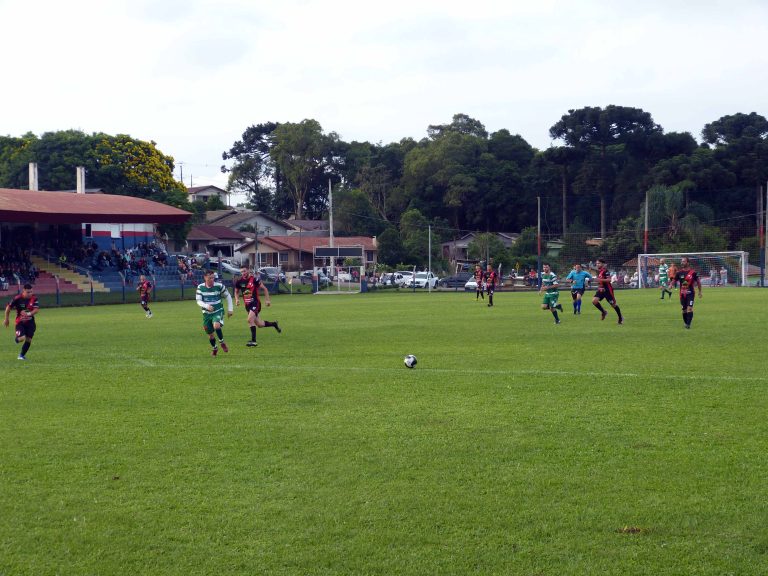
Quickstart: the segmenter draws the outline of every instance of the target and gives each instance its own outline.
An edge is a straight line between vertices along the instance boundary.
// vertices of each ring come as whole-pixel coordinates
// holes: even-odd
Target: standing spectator
[[[710,287],[716,286],[718,283],[718,271],[717,269],[714,265],[710,270]]]
[[[720,286],[727,286],[728,280],[728,273],[726,267],[723,265],[720,269],[719,273],[720,277],[720,281],[719,282]]]

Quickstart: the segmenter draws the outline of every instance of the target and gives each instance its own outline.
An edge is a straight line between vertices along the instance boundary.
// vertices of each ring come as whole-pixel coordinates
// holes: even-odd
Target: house
[[[303,270],[312,268],[316,266],[324,266],[330,264],[322,259],[314,260],[314,248],[319,247],[328,247],[330,243],[328,237],[309,236],[293,234],[289,236],[260,236],[237,246],[236,250],[244,256],[248,256],[249,261],[253,267],[270,266],[276,266],[288,271]],[[365,254],[365,267],[373,267],[377,262],[377,254],[378,250],[375,237],[356,236],[354,237],[338,237],[334,239],[334,246],[362,246]]]
[[[233,257],[235,250],[235,246],[241,244],[247,240],[246,236],[239,232],[224,226],[208,225],[195,225],[190,229],[185,245],[180,245],[170,242],[171,246],[168,250],[172,252],[195,253],[207,253],[211,256],[217,256],[220,251],[222,256]]]
[[[214,196],[218,196],[224,204],[228,204],[228,193],[224,190],[216,186],[210,185],[206,186],[188,187],[188,198],[189,202],[194,202],[198,200],[205,202],[207,202],[210,197]]]
[[[285,221],[292,226],[294,230],[289,230],[289,234],[300,234],[307,236],[320,236],[329,237],[330,231],[329,220],[311,220],[291,218]]]
[[[444,258],[455,264],[475,264],[476,260],[468,257],[468,247],[480,233],[471,232],[454,241],[442,243],[442,254]],[[495,232],[494,233],[507,249],[516,242],[520,235],[516,233]]]
[[[227,210],[210,211],[206,213],[206,223],[210,225],[223,226],[241,232],[248,232],[262,236],[286,236],[293,229],[290,224],[263,212],[257,211],[231,209]]]

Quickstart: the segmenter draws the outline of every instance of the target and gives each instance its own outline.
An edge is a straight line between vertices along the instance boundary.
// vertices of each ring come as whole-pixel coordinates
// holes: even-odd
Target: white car
[[[410,280],[408,286],[413,287],[415,283],[415,288],[428,288],[435,289],[437,285],[438,279],[432,272],[418,272],[413,279]]]
[[[396,285],[402,287],[409,286],[413,277],[414,273],[411,271],[398,271],[394,274],[401,276],[396,281]]]
[[[472,277],[466,282],[464,286],[465,290],[472,291],[478,290],[477,289],[478,285],[474,277]]]

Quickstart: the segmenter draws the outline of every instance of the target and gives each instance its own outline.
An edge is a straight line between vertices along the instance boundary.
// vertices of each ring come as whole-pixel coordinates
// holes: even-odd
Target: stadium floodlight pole
[[[537,198],[537,286],[540,290],[542,284],[541,283],[541,276],[542,264],[541,260],[542,252],[541,225],[541,199],[539,195]]]

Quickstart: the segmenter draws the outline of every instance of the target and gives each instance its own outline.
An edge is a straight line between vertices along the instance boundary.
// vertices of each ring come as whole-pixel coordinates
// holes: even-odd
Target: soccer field
[[[0,575],[162,574],[409,575],[439,574],[602,575],[768,575],[768,381],[765,313],[768,290],[708,289],[696,304],[692,330],[684,330],[678,301],[660,301],[656,290],[617,292],[627,324],[618,327],[613,310],[604,322],[587,301],[580,316],[572,315],[569,294],[564,291],[562,325],[539,309],[541,298],[531,293],[497,293],[493,309],[469,293],[392,293],[275,297],[261,318],[279,321],[284,333],[260,328],[258,348],[245,348],[249,333],[241,307],[223,328],[231,352],[212,357],[195,302],[156,302],[149,320],[138,305],[42,309],[27,362],[19,361],[10,328],[0,344]],[[402,365],[408,352],[419,357],[414,371]]]

